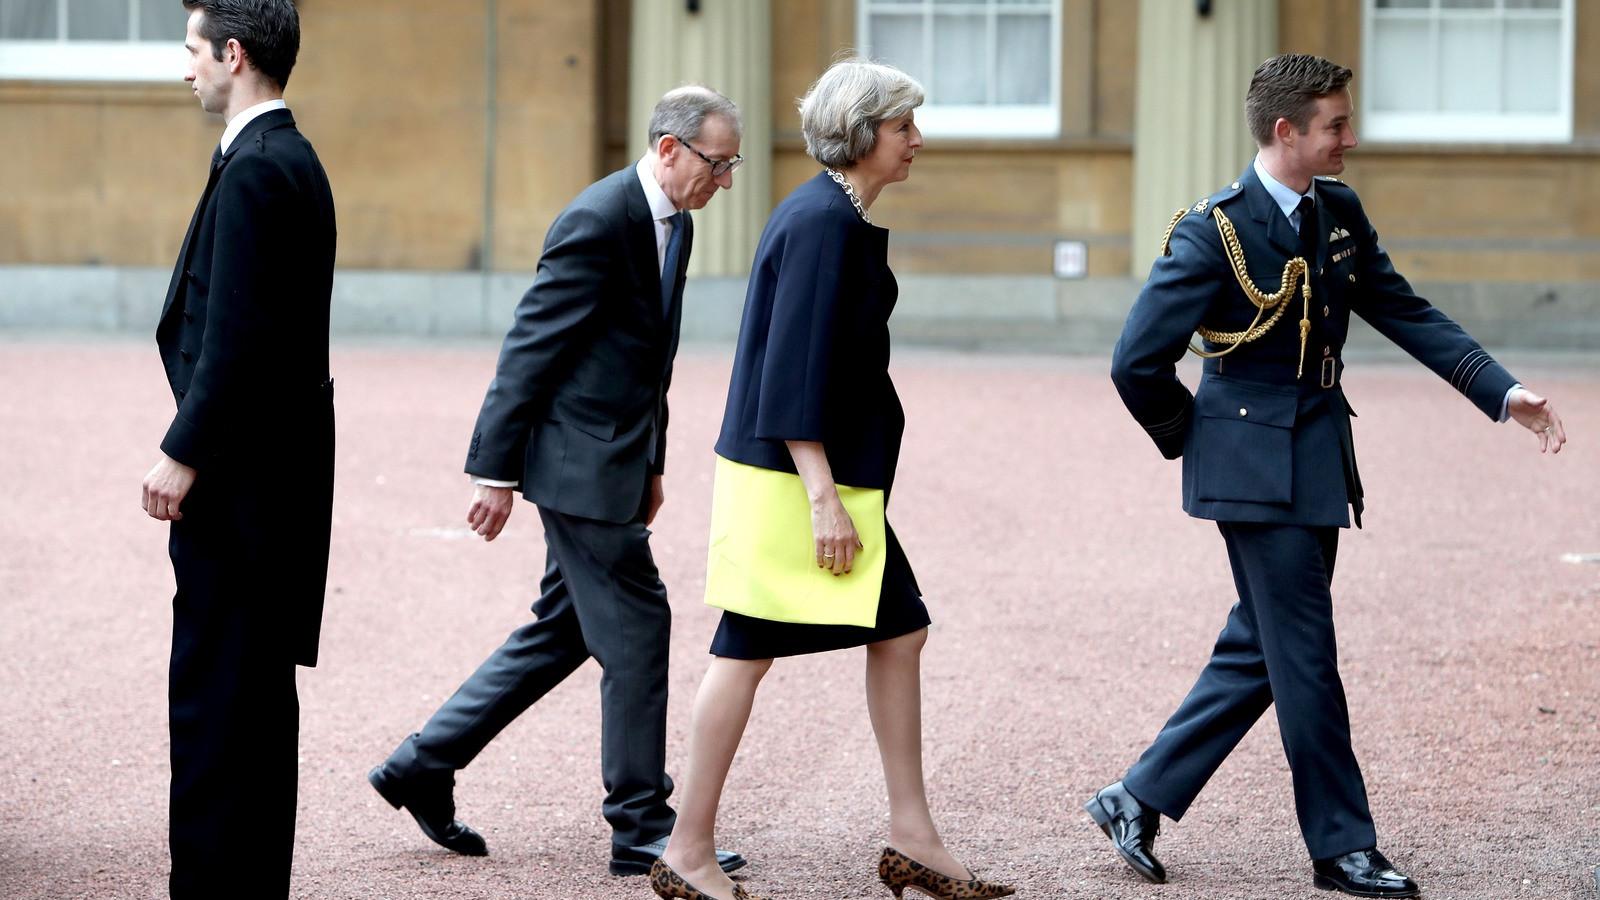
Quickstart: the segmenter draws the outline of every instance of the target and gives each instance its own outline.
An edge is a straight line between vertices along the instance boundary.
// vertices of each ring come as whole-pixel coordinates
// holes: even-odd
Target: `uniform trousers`
[[[1283,743],[1292,774],[1297,816],[1311,858],[1324,859],[1375,847],[1376,837],[1361,773],[1351,746],[1348,708],[1338,670],[1330,588],[1338,540],[1338,528],[1220,522],[1239,594],[1207,664],[1187,697],[1125,777],[1124,785],[1140,802],[1179,820],[1215,771],[1268,707],[1275,704]]]

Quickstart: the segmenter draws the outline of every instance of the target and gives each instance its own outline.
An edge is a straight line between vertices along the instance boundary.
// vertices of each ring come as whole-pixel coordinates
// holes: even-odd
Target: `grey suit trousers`
[[[533,611],[537,619],[513,631],[427,722],[420,731],[407,737],[385,763],[387,773],[402,778],[444,775],[467,766],[498,733],[592,656],[601,666],[603,812],[617,846],[638,846],[670,834],[676,815],[666,802],[674,786],[664,771],[670,607],[648,544],[649,532],[639,518],[623,525],[578,517],[540,508],[547,548],[547,567]]]

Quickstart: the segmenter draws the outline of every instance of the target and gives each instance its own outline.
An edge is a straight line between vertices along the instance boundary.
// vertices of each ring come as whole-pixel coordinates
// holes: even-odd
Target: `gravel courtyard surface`
[[[1158,848],[1173,877],[1167,886],[1146,885],[1124,868],[1079,805],[1132,762],[1191,684],[1234,597],[1217,529],[1181,514],[1178,465],[1164,462],[1114,396],[1102,360],[901,353],[894,366],[910,423],[891,514],[936,619],[924,666],[926,760],[933,805],[950,846],[982,874],[1013,881],[1031,898],[1317,898],[1295,822],[1288,771],[1270,715],[1244,742],[1181,823],[1165,823]],[[1600,565],[1562,559],[1600,549],[1600,363],[1510,356],[1512,371],[1555,399],[1574,442],[1558,457],[1540,457],[1530,434],[1491,423],[1430,373],[1402,359],[1355,363],[1347,379],[1368,499],[1365,530],[1344,532],[1335,587],[1345,687],[1383,849],[1436,899],[1593,898],[1600,842]],[[322,665],[300,673],[302,762],[294,896],[304,898],[650,898],[645,880],[609,877],[598,767],[598,668],[589,664],[504,733],[458,780],[460,815],[487,835],[492,855],[468,860],[434,847],[363,779],[527,615],[544,559],[536,514],[524,503],[494,544],[471,539],[463,521],[470,490],[460,466],[497,347],[482,345],[341,344],[337,347],[338,489]],[[138,488],[173,409],[153,346],[127,340],[0,339],[0,456],[7,509],[0,530],[0,898],[165,897],[167,755],[165,694],[172,583],[164,526],[142,515]],[[781,661],[766,681],[727,790],[720,841],[750,857],[745,884],[773,899],[886,897],[873,867],[886,830],[886,804],[862,691],[862,650]],[[653,543],[674,607],[670,771],[681,770],[690,708],[718,613],[701,604],[714,441],[730,362],[726,349],[685,347],[675,373],[668,496]],[[295,503],[297,461],[285,458],[269,478]]]

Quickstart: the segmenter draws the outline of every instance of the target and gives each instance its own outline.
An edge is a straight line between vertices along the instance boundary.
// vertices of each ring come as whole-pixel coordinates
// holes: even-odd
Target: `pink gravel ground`
[[[924,669],[927,780],[948,842],[980,872],[1017,882],[1025,898],[1314,898],[1274,720],[1263,720],[1181,823],[1167,823],[1159,845],[1173,881],[1147,886],[1124,868],[1078,807],[1095,788],[1119,776],[1174,708],[1204,660],[1233,596],[1216,529],[1180,513],[1177,465],[1165,463],[1122,409],[1104,374],[1106,361],[902,353],[894,366],[910,422],[892,514],[937,620]],[[1575,442],[1557,458],[1540,458],[1530,435],[1490,423],[1436,378],[1406,361],[1356,363],[1348,378],[1369,501],[1366,530],[1344,533],[1336,584],[1345,685],[1383,848],[1436,898],[1593,898],[1600,843],[1600,566],[1562,562],[1563,553],[1600,553],[1600,366],[1513,356],[1513,370],[1556,400]],[[466,860],[436,848],[370,790],[363,778],[527,614],[543,559],[536,515],[523,504],[494,544],[469,539],[462,522],[469,491],[460,463],[496,348],[344,343],[335,351],[339,430],[338,495],[322,666],[301,672],[302,762],[294,896],[305,898],[648,898],[646,882],[606,875],[607,831],[599,814],[597,670],[588,665],[505,732],[458,781],[460,814],[486,834],[492,856]],[[165,676],[172,584],[163,527],[138,510],[139,486],[172,410],[155,353],[146,341],[12,338],[0,343],[0,446],[9,512],[0,522],[0,898],[164,897],[166,802]],[[887,825],[878,761],[864,707],[861,650],[782,661],[768,678],[728,788],[720,839],[751,857],[746,884],[771,898],[885,897],[872,866]],[[677,364],[667,505],[656,527],[655,553],[675,606],[669,769],[681,770],[690,707],[717,614],[701,602],[713,443],[730,361],[725,348],[688,348]],[[295,460],[263,476],[295,503]]]

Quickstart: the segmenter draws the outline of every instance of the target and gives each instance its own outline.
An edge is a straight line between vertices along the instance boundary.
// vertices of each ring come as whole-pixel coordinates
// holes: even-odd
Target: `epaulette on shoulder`
[[[1332,176],[1320,175],[1315,177],[1316,183],[1323,189],[1336,192],[1341,191],[1354,194],[1354,189],[1349,185],[1338,178]]]
[[[1172,233],[1180,222],[1188,215],[1203,217],[1213,208],[1243,194],[1241,182],[1235,181],[1207,197],[1203,197],[1193,205],[1175,212],[1165,231],[1161,245],[1161,255],[1166,256],[1170,255],[1170,241]]]

